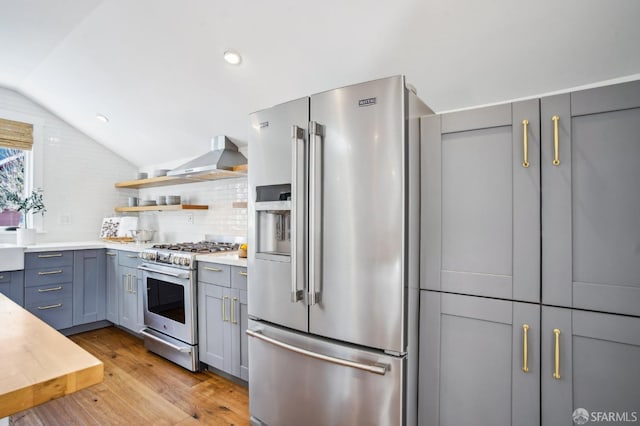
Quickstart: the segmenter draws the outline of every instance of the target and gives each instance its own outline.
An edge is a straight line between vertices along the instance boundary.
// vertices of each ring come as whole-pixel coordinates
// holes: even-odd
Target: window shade
[[[14,121],[0,118],[0,146],[7,148],[12,148],[24,150],[31,150],[33,143],[33,125],[31,124]]]

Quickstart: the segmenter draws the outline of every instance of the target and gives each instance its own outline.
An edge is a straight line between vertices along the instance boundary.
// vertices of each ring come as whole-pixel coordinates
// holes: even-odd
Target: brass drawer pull
[[[204,267],[204,269],[209,271],[216,272],[221,272],[224,270],[220,268]]]
[[[528,168],[530,164],[528,160],[528,127],[529,121],[525,119],[522,121],[523,129],[523,161],[522,165],[524,168]]]
[[[58,303],[58,304],[43,306],[38,306],[38,310],[45,310],[57,308],[62,307],[62,303]]]
[[[59,291],[63,289],[63,287],[62,286],[59,286],[50,288],[42,289],[38,289],[39,294],[40,293],[44,293],[54,291]]]
[[[244,276],[244,277],[248,276],[248,273],[246,272],[240,272],[238,273],[240,276]]]
[[[231,323],[233,324],[237,324],[238,322],[235,318],[235,309],[234,309],[236,301],[238,300],[238,298],[234,296],[232,299],[231,304]]]
[[[136,255],[127,255],[128,258],[137,258],[140,256]]]
[[[38,275],[43,276],[49,275],[60,274],[64,272],[61,270],[53,270],[55,271],[38,272]]]
[[[558,380],[561,378],[560,373],[560,340],[559,340],[561,332],[560,330],[556,328],[553,332],[555,336],[555,363],[553,377],[554,379]]]
[[[529,372],[528,363],[528,334],[529,326],[528,324],[524,324],[522,325],[523,333],[523,362],[522,371],[526,373]]]
[[[109,252],[105,254],[108,256],[116,256],[116,253],[113,253]]]
[[[0,275],[0,280],[4,279],[4,276]]]
[[[56,254],[50,254],[42,255],[38,255],[38,258],[49,258],[62,257],[63,255],[62,253],[58,253]]]
[[[560,118],[557,114],[552,117],[552,121],[554,122],[554,156],[553,165],[557,167],[560,163],[559,154],[559,128],[558,123]]]

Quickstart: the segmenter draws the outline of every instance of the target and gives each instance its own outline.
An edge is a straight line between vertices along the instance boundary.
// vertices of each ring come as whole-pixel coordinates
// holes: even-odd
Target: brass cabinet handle
[[[232,324],[236,324],[239,322],[235,319],[235,315],[234,311],[235,304],[238,299],[239,298],[234,296],[232,299],[231,306],[231,322]]]
[[[39,294],[40,293],[44,293],[54,291],[58,291],[63,289],[63,287],[62,286],[59,286],[50,288],[42,289],[38,289]]]
[[[522,371],[526,373],[529,372],[528,363],[528,332],[529,328],[530,328],[528,324],[524,324],[522,325],[523,333],[523,362]]]
[[[136,255],[127,255],[128,258],[137,258],[140,256]]]
[[[523,161],[522,165],[524,168],[528,168],[530,164],[528,160],[528,127],[529,121],[525,119],[522,121],[523,129]]]
[[[228,299],[228,296],[224,296],[222,300],[222,319],[224,322],[229,321],[226,319],[225,310],[225,300]]]
[[[64,272],[61,270],[53,270],[55,271],[38,272],[38,275],[42,276],[49,275],[60,274]]]
[[[38,255],[38,258],[47,258],[62,257],[63,255],[62,253],[58,253],[56,254],[50,254],[42,255]]]
[[[559,155],[559,132],[558,123],[560,118],[557,114],[552,117],[552,121],[554,122],[554,156],[553,165],[557,166],[560,164]]]
[[[108,256],[116,256],[116,253],[108,252],[105,254]]]
[[[133,274],[131,274],[131,293],[133,294],[137,294],[137,276]]]
[[[0,280],[4,279],[4,276],[0,275]]]
[[[222,272],[223,270],[224,269],[218,268],[206,267],[205,265],[204,269],[209,271],[216,272]]]
[[[62,303],[58,303],[58,304],[43,306],[38,306],[38,310],[43,310],[52,309],[60,307],[62,307]]]
[[[241,276],[246,276],[244,277],[248,276],[248,273],[246,272],[239,272],[238,274]]]
[[[555,336],[555,367],[554,371],[553,376],[554,379],[558,380],[561,378],[560,373],[560,335],[561,331],[557,328],[553,330],[553,332]]]

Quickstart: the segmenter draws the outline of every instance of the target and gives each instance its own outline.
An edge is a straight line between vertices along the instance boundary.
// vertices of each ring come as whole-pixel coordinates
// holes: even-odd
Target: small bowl
[[[156,201],[154,200],[139,200],[139,206],[154,206],[156,205]]]
[[[166,196],[166,204],[171,205],[176,205],[181,204],[181,197],[176,195],[168,195],[170,196]]]
[[[164,196],[158,196],[156,199],[157,205],[166,205],[166,197]]]
[[[139,180],[143,179],[147,179],[148,177],[148,173],[144,172],[139,172],[141,173],[137,173],[137,179]]]
[[[167,174],[170,170],[168,169],[157,169],[152,172],[152,175],[153,177],[157,177],[166,176]]]

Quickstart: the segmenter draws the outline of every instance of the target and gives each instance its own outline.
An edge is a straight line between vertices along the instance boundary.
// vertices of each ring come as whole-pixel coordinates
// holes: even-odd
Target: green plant
[[[4,190],[4,194],[8,202],[13,205],[14,209],[19,212],[22,212],[25,216],[29,213],[41,213],[43,216],[46,211],[46,207],[45,207],[42,194],[32,190],[31,194],[25,197],[15,192]]]

